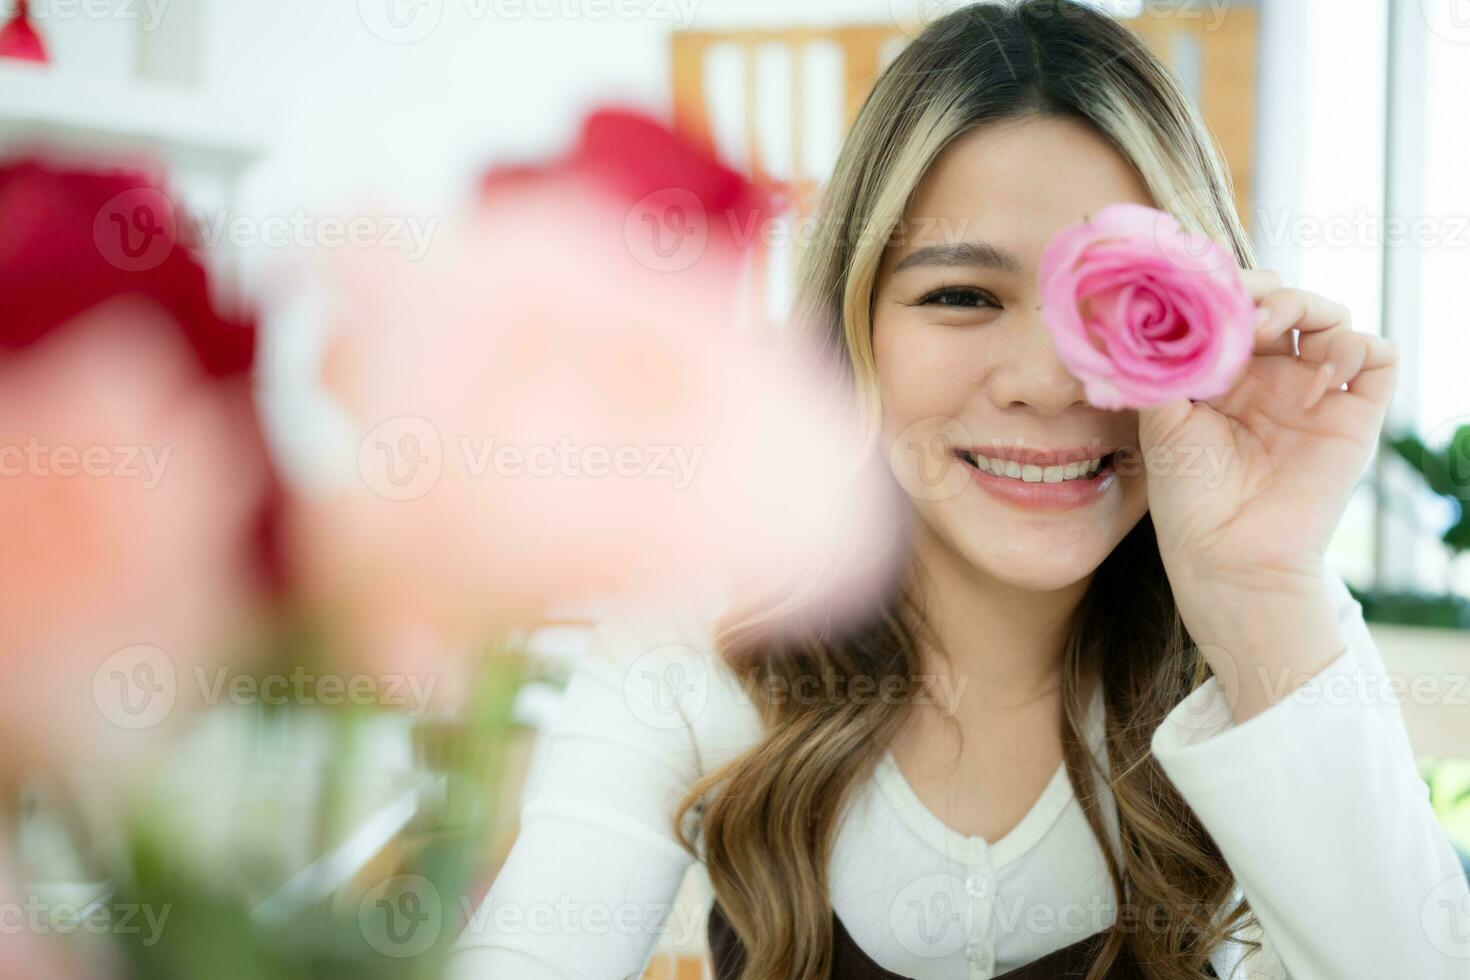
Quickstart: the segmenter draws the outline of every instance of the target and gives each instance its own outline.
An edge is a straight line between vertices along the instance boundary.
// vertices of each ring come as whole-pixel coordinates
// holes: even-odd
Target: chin
[[[1056,510],[1028,508],[996,497],[979,487],[969,487],[945,500],[915,501],[923,530],[959,563],[992,580],[1016,588],[1043,592],[1065,589],[1092,575],[1147,512],[1146,488],[1141,477],[1118,477],[1113,486],[1087,505]]]
[[[1114,534],[1099,528],[1066,528],[1058,526],[1039,528],[1010,527],[996,534],[969,525],[936,530],[960,560],[986,577],[1015,588],[1045,593],[1065,589],[1090,576],[1103,562],[1127,532],[1127,527],[1118,528]]]

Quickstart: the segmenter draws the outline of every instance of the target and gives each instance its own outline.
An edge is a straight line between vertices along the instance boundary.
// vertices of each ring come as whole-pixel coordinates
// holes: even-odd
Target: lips
[[[1117,474],[1111,464],[1119,450],[1105,446],[1037,448],[1018,446],[955,448],[954,454],[970,468],[974,480],[983,490],[1011,505],[1030,510],[1067,510],[1085,506],[1099,499],[1117,484]]]

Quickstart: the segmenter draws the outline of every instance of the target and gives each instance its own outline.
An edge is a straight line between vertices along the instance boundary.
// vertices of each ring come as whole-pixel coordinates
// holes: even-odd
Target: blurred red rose
[[[7,314],[0,322],[0,350],[23,350],[80,313],[111,297],[135,296],[151,300],[167,313],[173,326],[190,345],[201,372],[222,380],[248,375],[254,362],[256,331],[252,321],[223,313],[210,296],[206,272],[198,257],[189,225],[162,184],[161,175],[134,169],[83,169],[57,166],[35,157],[0,164],[0,292]]]
[[[529,184],[576,183],[621,208],[624,245],[645,267],[657,272],[682,272],[703,265],[717,275],[729,275],[728,265],[754,244],[763,227],[785,207],[764,187],[722,162],[709,149],[686,138],[656,120],[635,111],[607,108],[590,113],[572,150],[561,159],[534,165],[493,168],[481,181],[486,203],[493,204],[500,193],[513,194]],[[735,278],[730,275],[725,284],[733,290]]]
[[[28,0],[16,0],[14,12],[9,21],[0,27],[0,58],[8,58],[18,60],[45,63],[49,60],[44,42],[32,24],[29,15]]]

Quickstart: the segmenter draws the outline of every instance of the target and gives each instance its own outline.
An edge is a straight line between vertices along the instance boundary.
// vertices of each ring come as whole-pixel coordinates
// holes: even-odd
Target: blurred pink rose
[[[165,315],[141,301],[122,299],[100,305],[25,352],[0,356],[0,532],[6,544],[0,566],[0,618],[7,624],[0,654],[7,680],[0,698],[0,727],[8,747],[1,770],[14,771],[139,746],[187,706],[200,687],[193,669],[219,660],[240,637],[241,618],[256,591],[247,570],[252,546],[251,523],[267,481],[263,468],[240,466],[257,441],[244,385],[226,394],[198,385],[188,349],[177,335],[160,324]]]
[[[0,783],[86,754],[113,758],[142,745],[199,696],[195,667],[230,653],[249,610],[280,584],[273,546],[278,491],[255,412],[250,379],[255,340],[253,323],[224,316],[211,299],[203,265],[171,215],[172,203],[155,178],[135,172],[57,166],[36,158],[0,164],[0,393],[0,622],[0,658],[7,680],[0,702],[0,734],[9,748],[0,764]],[[115,216],[149,229],[147,247],[130,256],[113,236]]]
[[[837,395],[734,322],[732,295],[740,270],[737,243],[708,233],[699,253],[666,266],[670,250],[643,251],[648,197],[630,201],[603,164],[593,173],[572,165],[498,173],[489,183],[481,212],[441,232],[427,260],[417,263],[387,251],[348,255],[336,288],[338,338],[326,363],[327,384],[362,427],[356,481],[335,495],[304,501],[293,522],[296,559],[306,581],[357,630],[379,664],[402,663],[404,650],[426,650],[425,629],[457,652],[498,626],[535,620],[547,603],[627,594],[673,603],[771,586],[822,555],[840,564],[881,566],[898,524],[881,483],[856,472],[856,434]],[[671,183],[656,200],[683,200],[667,229],[692,216],[681,188]],[[870,595],[849,582],[846,600],[859,605]],[[737,187],[722,189],[726,200],[749,200]]]
[[[1168,213],[1129,202],[1108,205],[1088,220],[1058,231],[1044,250],[1038,276],[1044,316],[1062,361],[1083,383],[1088,401],[1104,409],[1148,407],[1179,398],[1210,399],[1230,389],[1252,353],[1255,306],[1241,281],[1235,260],[1221,245],[1203,236],[1187,234]]]

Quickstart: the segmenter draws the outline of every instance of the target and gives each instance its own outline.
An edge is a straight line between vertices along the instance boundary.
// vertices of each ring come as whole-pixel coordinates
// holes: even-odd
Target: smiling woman
[[[845,140],[803,268],[794,325],[840,363],[873,453],[886,457],[910,504],[908,574],[860,619],[833,625],[811,583],[773,583],[771,600],[708,621],[612,626],[574,680],[525,807],[521,838],[487,899],[488,915],[460,941],[459,977],[627,976],[640,970],[688,864],[703,861],[716,893],[709,931],[719,980],[821,980],[826,977],[1021,978],[1460,977],[1470,891],[1428,805],[1396,706],[1339,694],[1384,669],[1356,605],[1324,561],[1325,546],[1375,442],[1394,381],[1394,350],[1349,328],[1346,309],[1256,269],[1215,145],[1176,81],[1134,36],[1091,7],[1064,0],[969,5],[930,25],[882,74]],[[1117,204],[1170,210],[1186,231],[1211,238],[1252,305],[1247,362],[1217,398],[1167,397],[1138,410],[1097,404],[1060,356],[1043,315],[1042,258],[1062,231]],[[548,932],[516,927],[528,910],[558,906],[599,914],[631,907],[642,917],[610,934],[581,919]],[[1119,342],[1142,344],[1172,339],[1126,334]]]
[[[920,537],[934,536],[971,565],[1036,590],[1077,584],[1079,568],[1095,568],[1138,523],[1148,507],[1143,472],[1121,476],[1111,468],[1065,484],[1027,484],[1027,466],[1086,462],[1138,446],[1136,413],[1103,411],[1087,404],[1082,387],[1057,356],[1041,319],[1037,274],[1042,251],[1054,233],[1116,201],[1153,202],[1139,175],[1097,129],[1070,118],[1033,117],[999,122],[960,134],[939,154],[910,199],[902,224],[915,234],[885,252],[875,285],[871,341],[877,385],[883,393],[883,442],[903,446],[901,479],[907,486],[948,465],[943,443],[955,442],[981,456],[1006,461],[973,474],[980,493],[966,491],[918,500]]]

